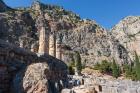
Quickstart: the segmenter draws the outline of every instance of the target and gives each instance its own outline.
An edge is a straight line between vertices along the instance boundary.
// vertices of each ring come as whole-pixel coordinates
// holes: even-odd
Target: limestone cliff
[[[139,56],[140,54],[140,16],[129,16],[127,17],[122,20],[116,25],[112,28],[112,33],[115,37],[115,38],[119,40],[119,41],[125,48],[125,50],[126,48],[128,52],[130,57],[131,57],[132,60],[133,58],[135,50],[138,54]]]

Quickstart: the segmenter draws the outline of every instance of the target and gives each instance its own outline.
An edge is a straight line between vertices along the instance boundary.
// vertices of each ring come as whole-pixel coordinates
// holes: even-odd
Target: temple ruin
[[[50,33],[49,40],[49,55],[54,56],[55,58],[56,54],[55,55],[56,50],[55,48],[56,42],[55,43],[56,39],[56,38],[54,33],[52,33],[51,35]]]
[[[43,54],[48,53],[48,49],[46,39],[45,27],[41,27],[40,31],[38,32],[40,32],[39,39],[39,48],[38,52],[39,54]]]
[[[56,37],[55,33],[50,33],[49,36],[49,40],[46,40],[46,35],[44,30],[45,29],[41,30],[43,32],[40,32],[39,43],[39,48],[38,53],[41,54],[47,53],[48,54],[54,57],[56,57],[56,58],[61,60],[62,58],[61,47],[62,43],[60,38],[56,38]],[[49,43],[48,47],[47,44],[47,43]]]
[[[53,22],[55,21],[49,20],[49,23],[50,29],[45,29],[46,25],[45,27],[44,24],[39,25],[40,30],[39,28],[38,31],[40,33],[39,36],[39,47],[38,54],[45,54],[45,53],[57,58],[58,59],[62,60],[60,59],[62,59],[62,55],[61,51],[62,53],[61,48],[62,42],[59,35],[58,34],[57,32],[56,34],[57,28],[57,23]],[[40,19],[39,21],[41,21]],[[42,21],[41,23],[43,23]]]
[[[59,37],[56,41],[56,58],[61,60],[62,58],[62,54],[61,51],[62,53],[61,48],[61,39]]]

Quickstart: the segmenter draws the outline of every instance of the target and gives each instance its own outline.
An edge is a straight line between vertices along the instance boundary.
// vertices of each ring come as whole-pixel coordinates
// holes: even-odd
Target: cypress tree
[[[112,69],[112,73],[113,77],[118,78],[120,75],[120,69],[118,65],[116,63],[114,59],[113,58]]]
[[[75,65],[76,69],[78,72],[78,74],[81,74],[82,68],[81,57],[79,52],[75,52]]]

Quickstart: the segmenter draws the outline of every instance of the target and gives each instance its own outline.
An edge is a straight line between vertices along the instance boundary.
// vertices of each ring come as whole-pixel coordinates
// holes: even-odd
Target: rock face
[[[127,50],[131,58],[133,59],[134,54],[135,50],[138,54],[139,56],[140,54],[140,26],[139,28],[140,22],[140,17],[138,16],[129,16],[120,21],[117,25],[112,28],[112,33],[115,37],[115,38],[119,40],[119,41]]]
[[[65,44],[70,46],[72,50],[79,51],[81,55],[82,59],[82,61],[86,63],[89,66],[93,65],[98,62],[101,62],[102,60],[106,60],[110,61],[114,58],[119,64],[128,63],[132,62],[128,55],[126,49],[112,36],[110,32],[106,32],[108,31],[102,29],[101,27],[97,26],[97,28],[91,30],[84,30],[86,29],[90,29],[93,25],[93,29],[95,25],[96,26],[97,25],[92,23],[92,25],[86,26],[85,29],[81,28],[75,29],[79,31],[68,31],[67,34],[64,34],[64,38],[63,41]],[[83,25],[82,27],[84,27]]]
[[[58,93],[62,90],[61,89],[67,86],[67,66],[61,61],[53,57],[46,54],[42,55],[36,55],[36,54],[24,49],[17,47],[2,40],[0,40],[0,92],[5,93],[47,93]]]

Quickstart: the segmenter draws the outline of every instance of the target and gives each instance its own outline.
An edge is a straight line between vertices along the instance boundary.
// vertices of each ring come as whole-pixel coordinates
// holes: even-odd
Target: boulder
[[[72,93],[72,90],[70,89],[64,89],[60,92],[63,93]]]

